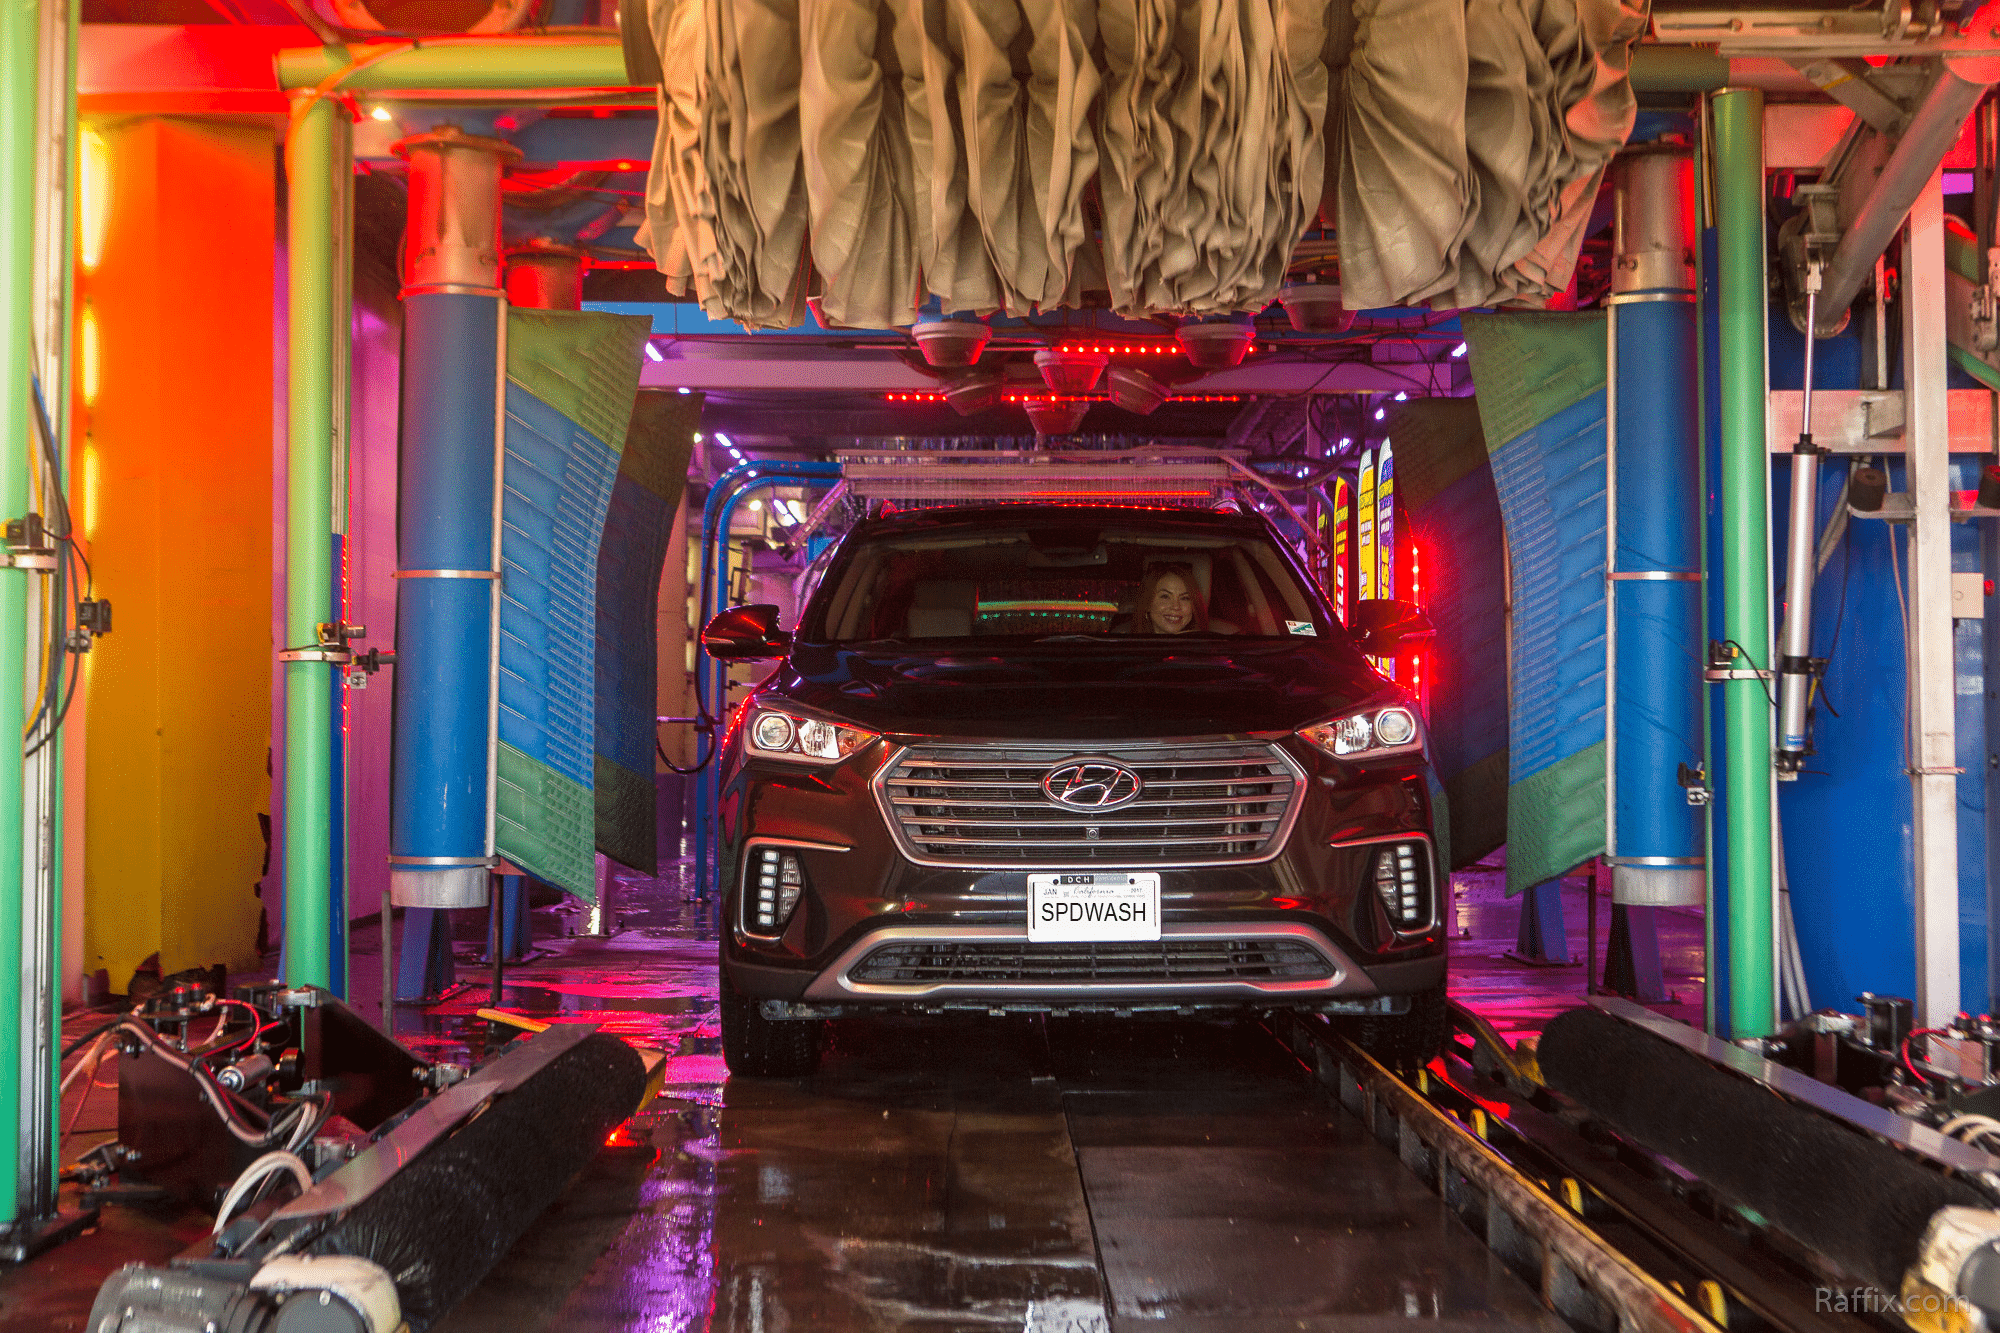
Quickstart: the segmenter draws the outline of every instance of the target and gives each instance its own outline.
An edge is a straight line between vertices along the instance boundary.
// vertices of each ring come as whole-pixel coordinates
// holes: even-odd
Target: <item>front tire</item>
[[[726,966],[720,969],[720,1009],[723,1055],[732,1075],[761,1078],[798,1078],[812,1074],[820,1062],[824,1020],[772,1019],[763,1016],[760,999],[740,994],[731,983]]]
[[[1412,994],[1410,1009],[1402,1014],[1368,1015],[1336,1019],[1337,1030],[1378,1062],[1394,1070],[1413,1071],[1427,1064],[1441,1052],[1448,1036],[1448,1011],[1445,985],[1441,981],[1436,987]]]

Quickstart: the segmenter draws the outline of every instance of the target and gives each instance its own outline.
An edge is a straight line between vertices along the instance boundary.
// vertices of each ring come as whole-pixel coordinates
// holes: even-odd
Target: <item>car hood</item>
[[[1346,644],[1229,640],[1192,641],[1167,647],[1153,640],[1136,644],[1105,642],[969,648],[870,649],[800,644],[763,688],[807,709],[887,734],[990,739],[1126,740],[1294,730],[1339,712],[1398,694]]]

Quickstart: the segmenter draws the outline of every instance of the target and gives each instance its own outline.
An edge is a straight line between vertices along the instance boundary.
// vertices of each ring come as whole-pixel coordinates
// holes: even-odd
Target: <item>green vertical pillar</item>
[[[28,481],[33,327],[35,186],[39,24],[36,0],[0,0],[0,520],[22,517],[30,505]],[[22,737],[24,717],[27,580],[39,576],[28,570],[0,568],[0,738],[9,738],[0,749],[0,1013],[7,1021],[0,1021],[0,1224],[12,1223],[20,1217],[19,1179],[21,1128],[21,1029],[24,889],[23,862],[24,807]]]
[[[1765,236],[1762,92],[1730,89],[1711,99],[1718,259],[1721,443],[1722,636],[1740,646],[1739,666],[1763,669],[1771,665],[1768,487]],[[1737,1038],[1769,1035],[1776,1026],[1772,814],[1774,772],[1771,711],[1766,683],[1752,676],[1722,682],[1728,913],[1727,928],[1730,1036]]]
[[[334,620],[332,558],[336,274],[334,270],[337,147],[341,110],[334,101],[305,99],[295,108],[287,143],[288,374],[286,647],[313,646],[319,625]],[[325,661],[295,660],[285,662],[284,978],[293,984],[331,985],[333,705]]]

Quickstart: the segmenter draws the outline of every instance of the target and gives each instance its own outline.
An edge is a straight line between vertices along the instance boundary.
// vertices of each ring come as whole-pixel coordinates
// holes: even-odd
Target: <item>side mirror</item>
[[[792,636],[777,625],[778,607],[769,603],[735,607],[721,612],[709,622],[700,635],[701,645],[713,659],[723,661],[769,659],[783,657],[791,646]]]
[[[1349,629],[1358,648],[1369,656],[1384,657],[1392,655],[1407,643],[1432,638],[1435,634],[1435,628],[1425,613],[1412,602],[1398,599],[1362,599],[1357,604],[1353,622]]]

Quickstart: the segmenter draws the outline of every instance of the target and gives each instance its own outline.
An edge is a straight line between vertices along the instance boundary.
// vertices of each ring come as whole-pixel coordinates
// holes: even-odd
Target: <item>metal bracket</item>
[[[31,511],[20,518],[6,521],[4,530],[5,550],[0,552],[0,567],[52,571],[56,568],[58,553],[55,547],[47,542],[48,533],[39,514]]]
[[[1707,782],[1704,763],[1698,763],[1692,767],[1680,762],[1677,766],[1677,783],[1685,789],[1687,805],[1698,808],[1711,805],[1713,793]]]
[[[1833,253],[1840,240],[1839,204],[1841,188],[1837,180],[1796,186],[1792,197],[1800,210],[1780,228],[1778,239],[1781,276],[1787,300],[1787,311],[1795,328],[1806,332],[1808,292],[1818,292],[1825,259]],[[1835,332],[1844,327],[1848,316],[1844,309]]]
[[[1768,681],[1775,677],[1772,671],[1743,668],[1733,669],[1709,669],[1704,671],[1703,678],[1708,683],[1750,679]]]
[[[323,621],[315,626],[316,640],[314,644],[283,649],[277,654],[280,662],[319,662],[344,666],[356,660],[350,645],[350,641],[367,636],[366,626]]]

